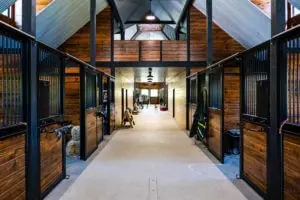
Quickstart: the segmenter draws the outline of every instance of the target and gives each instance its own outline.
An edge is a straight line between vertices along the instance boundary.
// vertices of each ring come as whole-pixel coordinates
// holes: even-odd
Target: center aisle
[[[75,182],[66,192],[61,199],[66,200],[201,200],[220,200],[247,199],[223,174],[217,167],[194,143],[184,132],[180,130],[175,122],[167,112],[162,112],[150,107],[135,117],[136,126],[132,129],[123,129],[117,132],[113,138],[78,178]]]

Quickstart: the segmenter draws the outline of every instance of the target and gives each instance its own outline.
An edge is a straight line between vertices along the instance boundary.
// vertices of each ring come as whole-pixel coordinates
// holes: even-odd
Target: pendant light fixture
[[[152,21],[156,20],[156,16],[153,14],[152,9],[152,0],[150,0],[150,8],[148,12],[145,17],[146,20],[148,21]]]

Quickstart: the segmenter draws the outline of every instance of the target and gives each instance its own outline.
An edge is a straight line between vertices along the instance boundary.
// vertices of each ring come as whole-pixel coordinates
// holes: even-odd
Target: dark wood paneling
[[[86,119],[86,155],[90,155],[97,147],[97,126],[96,113],[96,109],[94,108],[89,108],[91,109],[87,109],[85,113]]]
[[[65,80],[65,90],[64,107],[64,111],[65,117],[64,115],[65,120],[70,120],[74,126],[76,125],[80,125],[80,78],[78,73],[78,76],[70,76],[66,75]],[[71,73],[70,70],[69,73]]]
[[[114,41],[114,61],[138,61],[139,59],[139,45],[138,41],[130,41],[132,40],[127,41],[117,40],[119,41]]]
[[[193,125],[194,116],[197,106],[196,104],[190,104],[189,109],[189,126],[191,131],[192,123]]]
[[[25,199],[25,135],[20,135],[18,136],[10,137],[6,139],[0,141],[0,198],[2,200],[6,200]]]
[[[224,131],[230,130],[233,129],[239,129],[240,117],[240,78],[239,74],[233,75],[228,74],[224,73]],[[233,67],[233,69],[228,68],[230,69],[226,69],[226,72],[231,71],[236,71]],[[224,71],[225,73],[225,68]]]
[[[206,16],[194,7],[190,7],[190,23],[191,31],[190,29],[191,47],[191,61],[201,61],[206,60],[206,47],[207,49],[206,40]],[[215,61],[220,60],[229,56],[235,53],[243,51],[245,49],[231,37],[218,26],[213,22],[213,57]]]
[[[100,143],[103,137],[103,118],[99,117],[97,117],[97,125],[96,123],[97,127],[97,143]]]
[[[267,158],[266,152],[267,154],[267,134],[264,127],[254,124],[247,122],[243,126],[243,156],[244,176],[249,180],[256,186],[264,193],[266,193],[267,189],[266,158]]]
[[[61,126],[57,124],[56,124],[45,127],[44,126],[41,130],[40,143],[41,161],[41,192],[43,193],[59,180],[61,179],[62,175],[62,138],[57,138],[56,134],[52,132]]]
[[[300,167],[299,169],[300,163],[300,137],[289,135],[285,135],[284,138],[284,191],[284,199],[287,200],[299,200],[300,198]]]
[[[114,131],[116,123],[115,108],[115,104],[113,103],[111,103],[110,108],[110,133],[112,133]]]
[[[111,11],[110,7],[107,7],[97,15],[97,19],[96,33],[97,31],[96,40],[96,61],[110,61],[111,59]],[[69,53],[74,56],[81,60],[89,62],[90,58],[90,44],[89,31],[90,23],[88,23],[65,42],[59,49],[65,52]]]
[[[222,113],[220,110],[214,109],[209,108],[208,117],[208,146],[211,151],[220,159],[222,158],[221,138],[221,127]]]
[[[187,61],[187,42],[185,41],[181,41],[171,40],[169,41],[163,41],[162,48],[163,52],[162,53],[162,60],[165,61]]]
[[[154,41],[140,41],[141,43],[141,60],[144,61],[160,61],[160,41],[156,41],[152,40]]]

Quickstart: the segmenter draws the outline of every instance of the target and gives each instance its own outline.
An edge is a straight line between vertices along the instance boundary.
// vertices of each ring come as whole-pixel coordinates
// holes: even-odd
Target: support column
[[[210,66],[213,62],[213,44],[212,25],[212,0],[206,0],[206,14],[207,12],[206,19],[206,29],[207,47],[207,66]]]
[[[190,74],[191,69],[190,68],[191,64],[190,63],[190,8],[188,8],[187,11],[187,61],[186,72],[186,76],[189,76]],[[187,78],[186,81],[186,129],[188,130],[190,129],[189,124],[189,110],[190,104],[189,106],[190,94],[190,78]]]
[[[96,24],[97,26],[96,19],[96,0],[90,0],[90,62],[92,66],[96,67]]]
[[[120,27],[120,30],[121,40],[125,40],[125,31],[123,27]]]
[[[114,10],[112,10],[111,13],[111,67],[110,65],[111,69],[111,76],[115,76],[114,58]]]
[[[24,96],[25,104],[23,105],[27,105],[25,111],[25,117],[27,121],[26,146],[26,168],[25,172],[26,182],[26,200],[36,200],[40,199],[41,195],[40,186],[40,136],[38,116],[38,94],[37,59],[37,47],[35,41],[28,41],[24,46],[23,50],[26,50],[23,52],[24,58],[23,69],[26,75],[25,90],[26,96]],[[22,30],[27,33],[34,36],[36,35],[36,0],[23,0],[22,7]]]
[[[267,175],[268,195],[268,199],[283,199],[282,184],[282,153],[282,139],[279,133],[279,128],[281,124],[280,117],[280,91],[279,78],[280,66],[278,62],[277,42],[273,41],[271,42],[270,57],[270,64],[271,68],[270,73],[270,131],[267,140],[268,144],[267,155]],[[285,30],[285,9],[286,5],[285,1],[281,0],[272,0],[271,5],[271,31],[273,36]]]
[[[207,48],[207,67],[213,64],[213,34],[212,30],[213,24],[213,19],[212,12],[213,14],[212,7],[212,0],[206,0],[206,30]],[[206,75],[205,78],[205,83],[207,90],[207,95],[209,95],[209,75]]]

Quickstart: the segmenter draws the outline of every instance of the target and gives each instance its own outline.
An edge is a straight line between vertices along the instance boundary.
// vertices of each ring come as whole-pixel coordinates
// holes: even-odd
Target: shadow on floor
[[[259,195],[251,188],[243,180],[239,178],[240,176],[239,170],[240,162],[240,156],[238,155],[225,155],[224,162],[224,164],[221,164],[209,151],[205,145],[201,142],[195,141],[195,145],[199,147],[205,154],[220,170],[239,190],[244,196],[248,199],[262,200],[263,198]]]
[[[80,160],[80,157],[78,156],[67,157],[66,162],[66,179],[63,180],[58,186],[54,188],[54,190],[49,193],[45,198],[45,200],[58,200],[68,189],[75,181],[86,168],[101,151],[112,138],[114,134],[109,136],[104,136],[104,140],[99,144],[98,148],[86,161]]]

